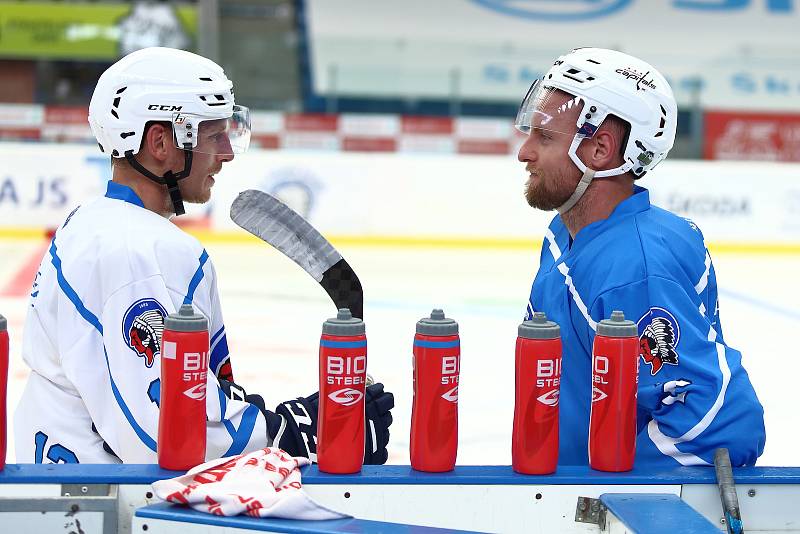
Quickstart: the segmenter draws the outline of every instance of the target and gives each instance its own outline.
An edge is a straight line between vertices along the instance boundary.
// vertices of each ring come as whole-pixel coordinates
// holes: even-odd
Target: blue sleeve
[[[627,318],[637,322],[640,348],[639,361],[638,434],[636,460],[637,465],[713,465],[713,451],[720,447],[728,448],[734,466],[752,465],[763,451],[765,440],[763,410],[741,361],[741,354],[726,345],[719,331],[716,306],[716,290],[711,269],[703,276],[712,276],[711,282],[698,282],[695,287],[684,287],[674,280],[652,275],[641,281],[610,290],[600,295],[592,305],[591,316],[598,321],[609,316],[614,309],[621,309]],[[714,299],[714,309],[707,311],[709,298]]]

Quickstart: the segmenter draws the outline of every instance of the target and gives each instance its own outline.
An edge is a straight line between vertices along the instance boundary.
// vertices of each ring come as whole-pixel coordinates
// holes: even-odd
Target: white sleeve
[[[164,317],[176,310],[187,296],[168,289],[161,276],[152,276],[127,285],[111,294],[104,304],[100,320],[103,342],[105,373],[84,373],[82,368],[85,363],[79,354],[71,353],[65,356],[63,363],[65,371],[82,398],[101,437],[124,463],[155,463],[160,394],[160,343]],[[207,438],[207,459],[216,458],[229,453],[246,451],[266,446],[268,441],[265,420],[259,409],[245,402],[229,400],[223,406],[219,396],[215,378],[209,377],[207,404],[208,425]],[[103,380],[92,379],[92,375],[103,376]]]

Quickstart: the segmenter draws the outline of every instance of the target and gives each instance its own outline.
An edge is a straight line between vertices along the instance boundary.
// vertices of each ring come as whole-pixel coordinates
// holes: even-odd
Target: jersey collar
[[[105,197],[124,201],[144,208],[145,207],[142,201],[134,191],[129,187],[112,181],[108,181]]]
[[[596,236],[615,224],[620,220],[627,217],[644,211],[650,208],[649,191],[642,187],[634,185],[634,193],[630,197],[619,203],[609,216],[608,218],[589,224],[578,232],[572,244],[571,249],[579,248],[582,243],[587,243]]]

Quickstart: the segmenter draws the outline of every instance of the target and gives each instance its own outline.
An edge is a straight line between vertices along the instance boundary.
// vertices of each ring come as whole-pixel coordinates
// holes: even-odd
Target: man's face
[[[198,142],[197,146],[193,151],[192,165],[190,175],[178,182],[184,202],[202,204],[210,201],[211,189],[215,182],[214,176],[221,170],[223,163],[233,160],[232,148],[227,133],[227,120],[221,119],[217,120],[204,121],[200,124]],[[176,149],[176,158],[180,160],[173,168],[179,170],[183,168],[183,151]]]
[[[530,134],[519,150],[518,159],[525,164],[529,177],[526,183],[525,196],[529,206],[545,211],[553,210],[567,201],[574,191],[581,177],[581,173],[568,156],[569,148],[574,136],[578,115],[582,106],[575,101],[572,106],[567,105],[574,97],[559,91],[554,91],[546,101],[539,106],[540,111],[531,127]]]

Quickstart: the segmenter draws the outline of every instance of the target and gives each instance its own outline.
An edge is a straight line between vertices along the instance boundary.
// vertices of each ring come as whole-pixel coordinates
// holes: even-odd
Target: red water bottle
[[[360,471],[363,463],[365,438],[365,392],[367,357],[367,344],[364,321],[353,317],[348,308],[338,309],[337,317],[329,319],[323,323],[319,355],[319,395],[317,459],[319,471],[338,474],[356,473]]]
[[[636,444],[639,348],[637,326],[631,321],[625,319],[622,311],[613,311],[610,319],[603,320],[598,324],[592,352],[592,378],[593,382],[588,449],[590,465],[593,469],[616,472],[627,471],[633,468]]]
[[[187,470],[205,461],[206,443],[206,394],[209,345],[208,320],[202,315],[196,314],[190,304],[183,304],[177,314],[170,314],[164,321],[161,356],[160,408],[158,432],[158,463],[161,468],[173,470]]]
[[[452,319],[446,318],[441,309],[434,309],[429,318],[424,318],[417,322],[413,346],[413,398],[410,441],[410,458],[412,468],[419,471],[442,472],[453,470],[456,462],[458,439],[458,397],[460,362],[460,342],[458,334],[458,324]]]
[[[547,320],[543,312],[535,312],[532,320],[523,322],[519,327],[515,355],[516,374],[515,387],[515,404],[512,441],[512,469],[523,474],[550,474],[556,470],[559,444],[558,408],[562,362],[562,346],[559,326],[554,322]]]
[[[0,314],[0,470],[4,470],[7,448],[7,407],[6,402],[8,373],[9,365],[9,340],[7,330],[7,320]]]

